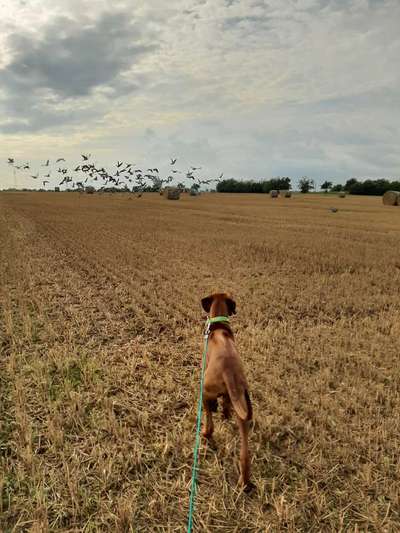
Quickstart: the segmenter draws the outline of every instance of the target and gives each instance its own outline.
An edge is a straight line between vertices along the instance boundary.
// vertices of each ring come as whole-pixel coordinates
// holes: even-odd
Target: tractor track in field
[[[189,319],[187,313],[180,304],[157,295],[158,308],[150,306],[152,293],[157,292],[157,288],[147,280],[140,279],[140,268],[133,269],[119,265],[116,270],[111,258],[101,257],[101,251],[89,249],[77,238],[72,238],[49,227],[43,227],[19,216],[15,221],[15,244],[25,255],[24,275],[28,293],[32,295],[32,301],[46,302],[45,313],[50,323],[58,324],[63,331],[62,324],[85,325],[86,329],[84,337],[82,328],[77,333],[77,342],[88,342],[90,337],[101,345],[109,342],[113,344],[124,344],[131,338],[141,334],[150,339],[169,331],[169,342],[173,339],[173,328]],[[103,237],[113,239],[111,232],[106,232]]]

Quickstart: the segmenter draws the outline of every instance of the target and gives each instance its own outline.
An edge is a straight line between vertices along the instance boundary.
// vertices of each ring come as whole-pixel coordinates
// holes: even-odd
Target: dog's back
[[[244,486],[249,486],[250,468],[248,445],[248,421],[252,419],[253,412],[248,390],[248,386],[243,367],[236,348],[232,331],[227,322],[227,316],[235,312],[236,304],[226,293],[218,293],[202,300],[203,307],[212,318],[216,317],[211,329],[209,338],[206,370],[204,382],[204,406],[207,418],[206,425],[203,435],[208,438],[212,437],[213,429],[212,413],[217,410],[217,398],[223,396],[223,411],[225,416],[230,414],[231,405],[236,414],[242,442],[240,463],[241,467],[241,480]],[[224,320],[218,321],[219,318]]]

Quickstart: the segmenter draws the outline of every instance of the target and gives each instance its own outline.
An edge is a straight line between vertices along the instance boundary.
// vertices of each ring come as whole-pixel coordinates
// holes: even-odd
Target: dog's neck
[[[209,325],[209,332],[211,333],[217,330],[221,330],[225,331],[233,340],[233,333],[229,323],[223,322],[217,322]]]
[[[210,318],[214,318],[218,316],[228,316],[229,314],[228,307],[225,300],[214,300],[211,306],[210,311],[210,315],[209,313]],[[210,332],[218,330],[223,330],[227,332],[233,339],[233,333],[230,326],[228,322],[217,322],[210,325]]]

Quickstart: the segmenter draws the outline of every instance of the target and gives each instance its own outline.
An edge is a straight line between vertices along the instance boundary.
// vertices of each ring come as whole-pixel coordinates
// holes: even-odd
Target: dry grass
[[[256,490],[247,496],[236,488],[238,435],[231,423],[216,421],[217,451],[202,447],[195,531],[209,532],[300,531],[399,531],[400,296],[400,220],[397,210],[383,206],[380,198],[345,198],[336,214],[329,212],[333,199],[317,196],[271,199],[267,196],[221,195],[183,196],[180,202],[167,202],[157,194],[129,201],[127,196],[76,196],[72,194],[0,194],[0,407],[1,417],[0,440],[0,531],[185,531],[202,345],[200,298],[213,289],[231,290],[237,297],[238,314],[233,325],[252,391],[255,419],[250,439]]]

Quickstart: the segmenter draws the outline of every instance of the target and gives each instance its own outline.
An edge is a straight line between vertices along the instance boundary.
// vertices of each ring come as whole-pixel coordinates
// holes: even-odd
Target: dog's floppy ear
[[[236,314],[236,303],[231,297],[227,297],[226,300],[229,315]]]
[[[212,296],[209,296],[202,299],[201,302],[202,307],[207,314],[208,312],[209,314],[213,299],[213,297]]]

